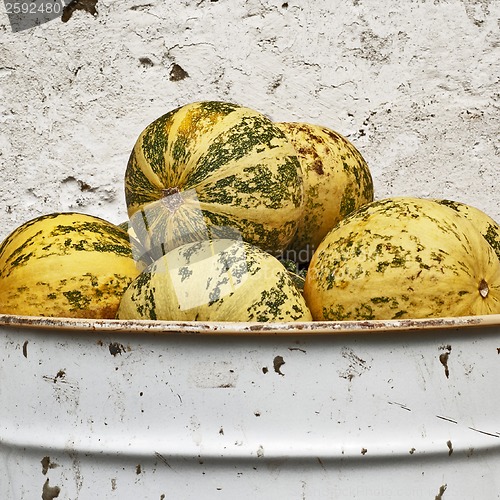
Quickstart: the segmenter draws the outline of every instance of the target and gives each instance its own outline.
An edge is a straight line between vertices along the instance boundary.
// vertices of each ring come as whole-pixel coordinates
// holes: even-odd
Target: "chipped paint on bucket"
[[[0,315],[0,499],[164,499],[204,498],[363,499],[500,499],[500,428],[498,414],[500,399],[500,316],[423,320],[280,324],[163,322],[35,318]]]

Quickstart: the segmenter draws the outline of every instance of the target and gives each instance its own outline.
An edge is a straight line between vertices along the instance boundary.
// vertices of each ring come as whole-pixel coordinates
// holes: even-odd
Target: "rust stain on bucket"
[[[438,495],[435,496],[435,500],[442,500],[444,494],[447,488],[447,484],[443,484],[445,485],[440,486]]]
[[[48,477],[43,486],[42,493],[42,500],[53,500],[53,499],[58,497],[60,492],[60,488],[57,486],[53,486],[53,487],[49,485],[49,481]]]
[[[448,454],[450,457],[453,452],[453,448],[451,440],[448,440],[447,443],[446,443],[449,450]]]
[[[279,374],[279,375],[284,376],[284,373],[281,372],[281,368],[285,363],[284,359],[283,357],[278,355],[278,356],[275,357],[273,361],[274,371]]]
[[[439,360],[443,366],[445,370],[445,374],[446,378],[449,378],[450,373],[448,365],[448,360],[451,353],[452,348],[451,345],[443,345],[438,349],[446,351],[439,355]]]
[[[121,355],[123,353],[130,350],[131,349],[124,346],[124,345],[117,342],[113,342],[109,344],[109,351],[111,355],[115,357],[119,354]]]
[[[52,469],[58,467],[58,464],[51,462],[50,458],[49,456],[45,456],[41,461],[42,469],[42,475],[46,475],[49,469]]]

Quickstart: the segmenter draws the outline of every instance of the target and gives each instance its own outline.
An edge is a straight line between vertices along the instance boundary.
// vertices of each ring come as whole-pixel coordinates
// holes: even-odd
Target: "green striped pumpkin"
[[[140,271],[133,258],[128,236],[126,232],[107,221],[90,215],[69,212],[44,215],[26,222],[13,231],[0,245],[0,313],[37,316],[95,318],[114,318],[122,295],[125,290]]]
[[[125,175],[125,196],[131,224],[144,247],[156,258],[181,244],[208,238],[240,238],[274,254],[282,252],[295,233],[303,208],[303,188],[300,166],[293,147],[278,128],[262,114],[254,110],[231,103],[207,101],[188,104],[173,110],[158,118],[145,128],[138,138],[130,156]]]
[[[315,320],[360,320],[445,317],[500,313],[500,262],[492,248],[472,223],[449,208],[429,200],[397,196],[365,205],[339,223],[321,242],[310,263],[304,288],[304,296]]]
[[[302,295],[286,269],[276,258],[256,247],[240,240],[221,239],[193,242],[177,247],[158,259],[145,269],[128,288],[122,298],[117,315],[117,319],[209,321],[254,321],[263,322],[310,321],[312,318]]]
[[[362,155],[350,141],[340,134],[324,126],[297,122],[276,123],[295,148],[302,170],[304,189],[304,214],[299,223],[297,231],[285,254],[298,262],[308,262],[321,241],[335,225],[353,211],[374,199],[374,190],[372,177],[368,166]]]

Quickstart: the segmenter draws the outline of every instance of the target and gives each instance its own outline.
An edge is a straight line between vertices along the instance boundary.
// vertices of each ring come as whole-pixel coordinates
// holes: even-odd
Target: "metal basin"
[[[8,500],[183,499],[438,499],[500,499],[500,315],[424,320],[266,324],[74,320],[0,315],[0,498]]]

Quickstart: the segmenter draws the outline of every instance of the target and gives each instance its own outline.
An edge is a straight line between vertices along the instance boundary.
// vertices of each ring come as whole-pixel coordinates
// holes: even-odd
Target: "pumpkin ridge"
[[[148,160],[146,156],[146,152],[149,148],[147,146],[147,141],[150,134],[151,136],[151,128],[149,125],[141,134],[137,141],[137,148],[134,149],[131,155],[131,161],[134,161],[134,168],[138,171],[136,175],[142,174],[147,182],[158,188],[161,188],[163,184],[158,172],[153,167],[154,163]]]
[[[177,165],[181,166],[175,179],[175,183],[186,188],[194,187],[198,182],[190,180],[190,176],[198,169],[200,160],[207,154],[207,148],[219,139],[221,135],[221,129],[225,130],[239,124],[242,118],[251,115],[250,109],[229,106],[232,110],[227,114],[210,115],[211,119],[204,127],[198,121],[195,128],[191,126],[196,115],[203,115],[206,107],[203,102],[185,105],[182,113],[180,108],[173,111],[172,125],[165,131],[165,135],[172,135],[176,138],[166,150],[164,159],[165,165],[169,166],[169,170],[177,170]],[[177,162],[174,150],[177,146],[180,150],[179,141],[184,143],[183,149],[190,154],[181,162]],[[223,111],[227,110],[227,106],[222,106]],[[173,183],[173,178],[168,180]]]
[[[209,185],[214,183],[231,175],[234,173],[238,173],[241,166],[241,158],[236,158],[227,162],[215,171],[211,171],[210,175],[205,177],[194,184],[188,183],[189,186],[198,189],[202,189]],[[258,151],[259,147],[258,145],[254,145],[253,149],[246,152],[251,155],[252,161],[244,168],[248,169],[262,165],[265,161],[271,157],[269,150],[264,150]],[[284,153],[280,156],[283,162],[290,155]],[[271,170],[276,171],[278,170],[278,164]],[[273,157],[276,158],[276,156],[273,152]],[[251,178],[250,174],[247,179]]]
[[[261,160],[276,158],[277,154],[273,149],[281,150],[283,157],[296,155],[293,149],[283,140],[277,141],[277,131],[275,126],[264,117],[243,115],[240,120],[235,122],[220,133],[210,142],[206,141],[208,148],[204,151],[204,155],[197,161],[196,168],[186,180],[187,185],[192,186],[197,185],[208,177],[215,175],[221,168],[225,170],[228,164],[241,163],[243,158],[251,158],[251,163],[246,166],[249,167]]]

